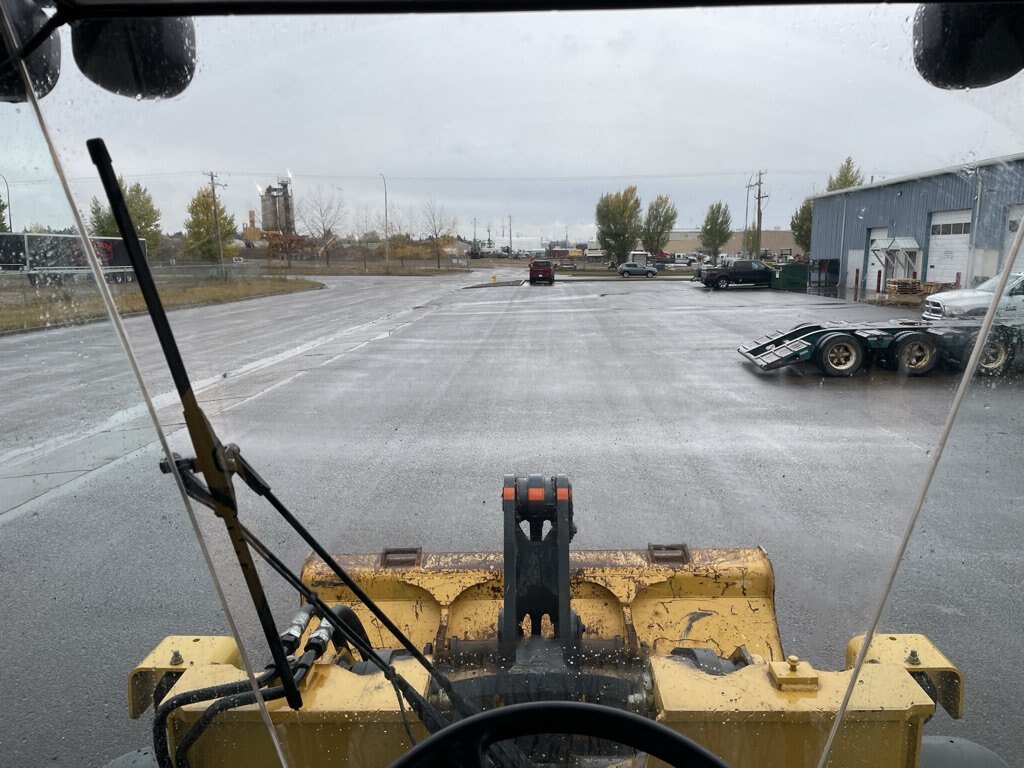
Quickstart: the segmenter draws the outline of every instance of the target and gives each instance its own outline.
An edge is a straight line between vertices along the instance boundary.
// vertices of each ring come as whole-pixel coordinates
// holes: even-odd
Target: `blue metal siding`
[[[972,209],[972,243],[976,248],[997,249],[1002,247],[1007,206],[1024,203],[1024,160],[966,169],[958,173],[948,173],[867,188],[854,188],[846,192],[813,199],[811,254],[814,259],[841,259],[840,283],[845,284],[846,254],[853,249],[866,250],[869,229],[886,226],[890,237],[906,236],[914,237],[926,258],[932,213],[949,210]],[[980,211],[974,210],[980,192]]]
[[[980,168],[980,194],[981,202],[973,235],[973,242],[976,247],[988,249],[1002,249],[1007,209],[1010,205],[1024,204],[1024,162],[1006,164]]]

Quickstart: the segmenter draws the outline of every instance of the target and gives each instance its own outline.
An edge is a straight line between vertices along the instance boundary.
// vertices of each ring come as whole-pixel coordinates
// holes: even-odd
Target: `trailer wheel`
[[[1005,338],[991,334],[982,350],[977,369],[980,375],[989,376],[997,376],[1003,374],[1012,362],[1015,356],[1016,349]],[[961,365],[965,370],[977,341],[977,334],[973,334],[964,345],[961,360]]]
[[[919,332],[907,331],[896,335],[893,340],[892,345],[895,349],[894,367],[899,373],[914,376],[924,375],[934,368],[938,359],[938,353],[934,341],[926,334]]]
[[[864,359],[863,348],[856,338],[849,334],[843,333],[832,333],[826,335],[819,340],[815,352],[815,361],[822,372],[829,376],[838,377],[853,375],[862,366]]]
[[[723,276],[716,279],[714,286],[718,289],[724,289],[728,288],[729,284],[729,279]]]

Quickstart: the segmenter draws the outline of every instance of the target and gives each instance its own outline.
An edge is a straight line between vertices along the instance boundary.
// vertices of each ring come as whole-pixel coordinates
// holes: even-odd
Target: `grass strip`
[[[95,287],[83,284],[67,286],[7,287],[0,290],[0,333],[79,324],[106,317],[105,307]],[[163,304],[167,309],[225,303],[256,297],[289,293],[322,288],[322,284],[313,280],[267,278],[263,279],[240,279],[229,282],[205,282],[188,284],[168,283],[158,286]],[[141,293],[135,284],[111,285],[116,307],[122,316],[146,311]]]

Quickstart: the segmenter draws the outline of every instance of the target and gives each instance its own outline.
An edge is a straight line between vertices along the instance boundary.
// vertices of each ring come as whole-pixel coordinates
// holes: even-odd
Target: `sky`
[[[679,211],[677,228],[698,227],[710,203],[728,203],[736,230],[755,215],[747,187],[756,171],[763,171],[764,228],[785,228],[804,197],[823,190],[829,174],[850,154],[869,181],[910,174],[1022,151],[1020,76],[981,92],[944,92],[927,85],[914,70],[911,49],[912,6],[886,5],[617,12],[329,18],[198,19],[197,73],[181,97],[142,102],[105,92],[78,74],[65,30],[61,79],[40,104],[81,211],[101,190],[83,145],[93,135],[105,138],[118,173],[149,188],[169,233],[181,229],[190,197],[217,171],[219,196],[240,224],[258,204],[258,189],[290,177],[299,207],[316,189],[345,202],[345,231],[373,225],[383,211],[385,178],[390,207],[415,235],[422,232],[423,205],[431,198],[457,220],[460,234],[508,242],[510,218],[515,247],[537,247],[549,238],[593,238],[595,205],[600,195],[635,184],[645,205],[658,194],[668,194]],[[36,223],[66,227],[72,220],[30,107],[0,103],[0,172],[8,183],[15,229]]]

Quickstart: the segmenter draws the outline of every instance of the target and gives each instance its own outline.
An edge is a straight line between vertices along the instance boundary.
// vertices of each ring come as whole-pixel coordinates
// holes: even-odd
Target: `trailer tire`
[[[728,288],[730,283],[727,277],[722,276],[716,279],[714,285],[715,288],[723,290]]]
[[[912,331],[895,334],[891,347],[895,347],[894,367],[899,373],[912,376],[918,376],[926,374],[934,368],[938,360],[938,350],[935,343],[926,333]]]
[[[836,377],[851,376],[860,369],[864,361],[864,349],[854,336],[844,333],[830,333],[822,337],[817,343],[814,355],[815,362],[825,375]]]
[[[990,335],[983,348],[978,364],[977,370],[980,375],[987,376],[995,376],[1002,375],[1014,360],[1016,349],[1007,339],[999,335]],[[966,368],[978,338],[978,334],[972,334],[969,338],[962,350],[961,367]]]

